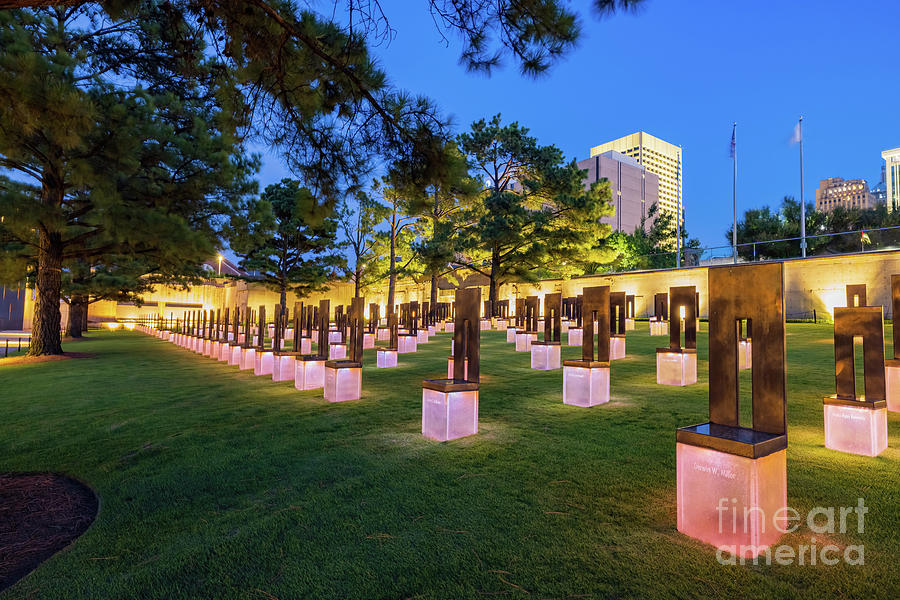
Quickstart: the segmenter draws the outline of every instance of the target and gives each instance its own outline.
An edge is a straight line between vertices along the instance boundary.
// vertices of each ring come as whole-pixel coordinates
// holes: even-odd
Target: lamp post
[[[217,257],[218,265],[217,276],[221,277],[221,267],[224,256],[220,254]]]

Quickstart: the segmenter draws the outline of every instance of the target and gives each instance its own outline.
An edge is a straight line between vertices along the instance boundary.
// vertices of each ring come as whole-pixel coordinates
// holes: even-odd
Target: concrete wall
[[[900,251],[890,251],[784,261],[785,293],[785,310],[788,318],[811,318],[815,309],[818,318],[830,319],[834,307],[845,305],[845,284],[867,283],[868,305],[884,305],[886,319],[891,317],[890,274],[900,274]],[[95,321],[136,318],[157,315],[181,317],[185,311],[201,308],[207,309],[249,304],[254,309],[265,304],[270,315],[279,298],[277,293],[246,282],[221,279],[185,290],[160,287],[144,299],[148,302],[142,307],[106,302],[92,304],[89,317]],[[695,285],[700,295],[700,316],[708,317],[707,267],[616,274],[564,280],[547,280],[534,284],[507,284],[500,287],[500,299],[560,292],[565,297],[579,295],[586,286],[610,285],[614,291],[625,291],[635,295],[635,313],[639,318],[651,315],[653,294],[669,290],[670,286]],[[430,285],[426,282],[400,281],[396,288],[396,303],[428,300]],[[332,306],[349,304],[353,294],[353,284],[338,282],[327,292],[314,294],[302,301],[316,303],[323,298],[330,298]],[[387,285],[366,294],[367,303],[374,302],[382,305],[382,315],[386,310]],[[440,301],[453,301],[453,289],[441,289],[439,294]],[[287,306],[292,307],[297,298],[289,293]],[[487,286],[481,286],[483,297],[487,298]],[[31,316],[26,306],[26,321],[30,324]]]

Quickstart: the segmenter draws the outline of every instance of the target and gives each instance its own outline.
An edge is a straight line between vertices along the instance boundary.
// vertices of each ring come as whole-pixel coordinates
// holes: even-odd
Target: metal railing
[[[818,233],[807,235],[807,257],[851,254],[895,250],[900,250],[900,226],[893,226],[832,233]],[[744,242],[737,244],[738,262],[746,262],[798,258],[802,257],[801,238],[797,237]],[[733,248],[729,245],[682,249],[682,267],[704,266],[727,263],[733,261]],[[646,254],[642,265],[631,269],[612,269],[618,271],[676,268],[676,251]]]
[[[0,334],[0,341],[3,345],[3,356],[4,358],[8,357],[11,350],[13,350],[16,354],[21,353],[23,347],[26,351],[30,345],[31,337],[31,333],[10,333],[9,332]]]

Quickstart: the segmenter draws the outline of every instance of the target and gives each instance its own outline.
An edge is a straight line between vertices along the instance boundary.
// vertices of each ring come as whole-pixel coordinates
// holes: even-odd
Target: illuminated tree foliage
[[[277,184],[268,185],[262,195],[247,200],[232,216],[227,234],[231,248],[241,257],[239,265],[251,274],[251,278],[279,293],[281,306],[287,306],[287,291],[302,297],[325,288],[328,280],[336,270],[344,265],[344,259],[337,252],[338,247],[337,232],[338,222],[335,216],[323,206],[313,191],[294,180],[286,179]]]
[[[27,272],[37,291],[30,354],[61,354],[59,305],[65,273],[70,265],[107,265],[133,257],[148,265],[196,265],[215,251],[219,218],[230,211],[234,201],[252,187],[244,178],[256,165],[240,156],[230,119],[223,118],[215,100],[222,89],[212,64],[203,58],[203,45],[177,17],[148,4],[146,10],[114,23],[95,7],[85,6],[36,11],[0,12],[0,165],[11,175],[0,191],[0,248],[7,271]]]
[[[599,181],[586,190],[583,184],[584,171],[579,169],[574,162],[565,163],[561,151],[553,146],[542,146],[515,122],[504,126],[498,114],[489,121],[481,120],[473,123],[471,131],[459,136],[459,146],[468,158],[472,176],[481,178],[485,183],[481,196],[465,216],[466,225],[460,230],[455,263],[490,279],[489,300],[496,304],[498,287],[509,280],[530,281],[551,274],[570,276],[584,272],[588,265],[609,262],[612,258],[602,241],[610,234],[611,226],[601,223],[601,217],[613,215],[608,183]]]

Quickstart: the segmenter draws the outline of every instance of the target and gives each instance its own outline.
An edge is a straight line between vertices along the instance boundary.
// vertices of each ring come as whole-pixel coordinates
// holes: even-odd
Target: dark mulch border
[[[0,359],[0,367],[7,366],[38,363],[72,359],[94,358],[98,355],[95,353],[71,352],[67,352],[59,355],[25,356],[17,356]]]
[[[0,593],[27,575],[44,561],[67,546],[89,528],[98,513],[99,501],[93,490],[81,482],[64,475],[52,473],[0,473]]]

